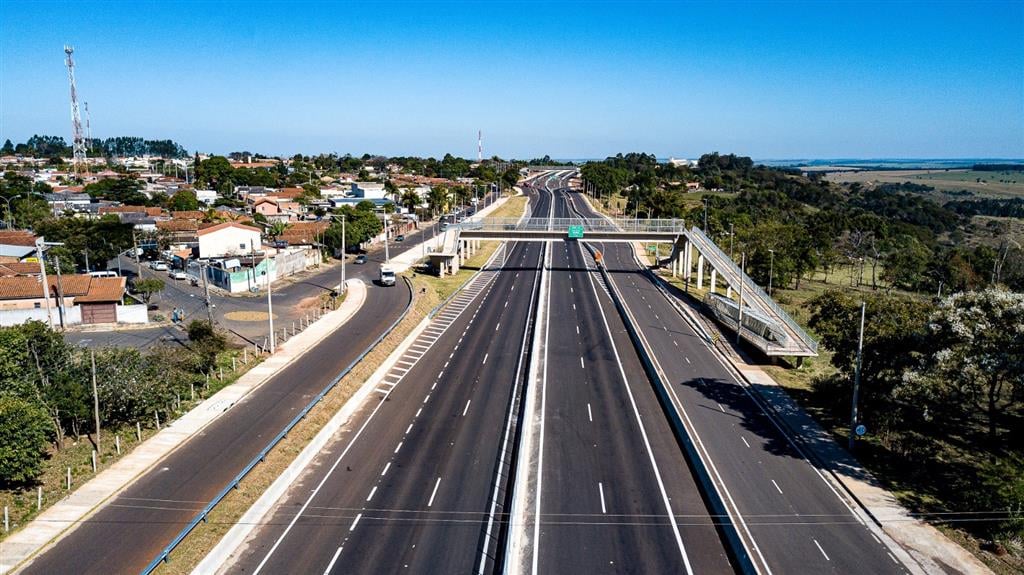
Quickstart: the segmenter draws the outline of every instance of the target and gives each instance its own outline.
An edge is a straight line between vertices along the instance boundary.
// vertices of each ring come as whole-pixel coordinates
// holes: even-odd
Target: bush
[[[45,411],[33,403],[11,396],[0,396],[0,483],[23,483],[36,477],[40,472],[41,464],[50,435],[51,423]]]
[[[202,364],[205,369],[212,369],[216,364],[217,355],[227,349],[227,338],[221,333],[210,322],[201,320],[194,320],[188,326],[189,339],[193,342],[193,351],[202,358]]]

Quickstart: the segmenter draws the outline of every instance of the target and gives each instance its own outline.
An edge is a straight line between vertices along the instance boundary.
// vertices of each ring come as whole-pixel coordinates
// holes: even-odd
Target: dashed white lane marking
[[[436,482],[434,488],[427,504],[428,507],[431,507],[434,500],[439,487],[440,481],[441,483],[441,478],[439,477]]]
[[[487,353],[486,352],[482,362],[482,365],[486,364],[489,354]]]
[[[494,331],[498,331],[500,327],[500,321],[496,326]]]
[[[422,407],[418,409],[414,417],[419,417],[420,414],[422,410]],[[406,432],[407,434],[409,430],[412,426],[410,423],[409,429],[408,428]]]
[[[401,447],[403,446],[404,442],[405,441],[400,441],[396,447],[393,453],[397,454]]]
[[[771,481],[779,493],[781,494],[783,493],[781,489],[774,479],[771,480]]]
[[[576,331],[577,335],[580,335],[580,329],[578,325],[576,327]]]
[[[741,439],[746,446],[746,447],[750,448],[750,445],[743,435],[742,437],[741,435]]]
[[[378,488],[377,486],[374,486],[370,492],[366,499],[367,502],[371,501]]]
[[[406,435],[410,432],[413,426],[413,423],[410,423],[407,428],[405,432]]]
[[[593,422],[592,412],[590,403],[587,404],[588,417],[589,421]]]
[[[386,474],[389,469],[391,465],[391,464],[390,460],[386,465],[381,474],[381,476],[384,476]]]
[[[679,347],[679,345],[677,341],[673,340],[673,344],[677,347]]]
[[[685,359],[687,363],[687,364],[691,364],[691,362],[689,358],[687,356]]]
[[[469,405],[470,407],[471,400],[468,400],[464,409],[462,413],[462,416],[465,416],[468,411]]]
[[[598,485],[599,489],[600,499],[602,512],[603,514],[607,513],[604,494],[603,491],[603,486],[600,481]]]
[[[721,412],[724,413],[725,413],[725,411],[723,407],[720,403],[716,403],[716,404]]]
[[[362,513],[359,513],[354,520],[349,530],[350,532],[353,531],[360,520],[362,516]]]
[[[825,552],[819,543],[816,539],[812,539],[818,549],[827,561],[831,561],[829,557]]]
[[[339,547],[334,554],[332,558],[324,572],[324,575],[327,575],[331,571],[339,557],[343,547]]]
[[[429,394],[427,394],[424,399],[423,402],[425,405],[429,400],[431,395]]]
[[[585,369],[584,361],[583,357],[580,357],[580,362],[582,370],[583,369]]]

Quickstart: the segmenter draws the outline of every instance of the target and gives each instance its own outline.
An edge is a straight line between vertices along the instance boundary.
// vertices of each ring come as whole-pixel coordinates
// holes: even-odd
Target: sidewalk
[[[364,282],[357,280],[348,280],[348,296],[338,309],[327,314],[304,330],[278,346],[276,353],[244,374],[234,383],[221,390],[166,427],[108,468],[75,490],[64,499],[54,504],[21,529],[0,542],[0,573],[5,573],[40,551],[91,515],[135,480],[245,397],[349,320],[361,307],[365,300],[367,291]]]

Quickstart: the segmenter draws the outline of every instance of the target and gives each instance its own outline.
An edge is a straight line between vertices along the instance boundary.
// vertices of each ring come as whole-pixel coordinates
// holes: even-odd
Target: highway
[[[206,502],[243,468],[276,433],[330,381],[399,316],[412,296],[403,283],[394,288],[381,288],[370,284],[370,274],[377,267],[369,264],[356,271],[368,283],[369,291],[363,307],[341,328],[326,338],[302,358],[287,367],[144,475],[27,566],[25,573],[35,574],[72,573],[83,574],[136,573],[158,554]]]
[[[742,519],[739,529],[753,549],[751,553],[765,573],[906,573],[875,532],[859,520],[848,504],[766,414],[682,317],[634,259],[630,244],[606,243],[599,245],[611,276],[670,384],[673,396],[703,445],[716,472],[720,492]],[[598,217],[581,197],[570,199],[575,211],[585,217]],[[557,194],[564,197],[572,194],[562,191]]]
[[[727,573],[733,571],[685,460],[623,326],[592,262],[584,257],[579,242],[555,242],[551,244],[551,316],[547,337],[547,371],[544,384],[542,456],[538,482],[540,519],[534,551],[536,573],[618,573],[622,572],[679,573]],[[555,195],[555,217],[570,217],[564,194]]]
[[[494,570],[498,553],[512,437],[506,431],[526,377],[527,341],[539,274],[541,245],[517,244],[508,248],[508,259],[503,271],[484,271],[437,318],[386,377],[384,385],[316,459],[279,502],[268,521],[251,536],[228,571],[234,573],[384,573],[397,572],[464,573]],[[545,215],[549,208],[548,196],[534,196],[533,214]]]

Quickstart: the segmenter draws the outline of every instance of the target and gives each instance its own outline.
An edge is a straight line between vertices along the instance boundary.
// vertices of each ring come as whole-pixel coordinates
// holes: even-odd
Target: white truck
[[[380,266],[379,277],[380,284],[383,286],[394,286],[396,282],[396,274],[394,269],[392,266],[384,264]]]

